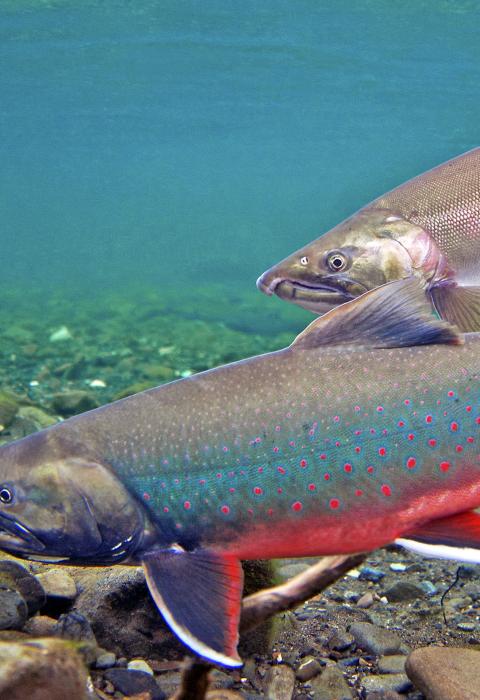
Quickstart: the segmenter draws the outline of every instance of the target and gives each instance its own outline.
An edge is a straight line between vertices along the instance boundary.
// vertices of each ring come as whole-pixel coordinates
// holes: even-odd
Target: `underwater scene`
[[[480,423],[480,0],[341,0],[330,2],[307,0],[1,0],[0,10],[0,699],[145,700],[480,700],[480,488],[478,443]]]

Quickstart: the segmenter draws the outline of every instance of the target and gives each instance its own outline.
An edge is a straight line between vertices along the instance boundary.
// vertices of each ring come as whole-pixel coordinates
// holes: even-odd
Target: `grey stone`
[[[63,392],[57,393],[52,396],[52,408],[63,416],[71,416],[98,407],[98,403],[95,397],[88,392],[81,390],[70,390]]]
[[[378,660],[378,670],[380,674],[403,673],[405,668],[406,656],[404,655],[391,655],[389,656],[381,656]]]
[[[409,656],[406,663],[406,672],[416,688],[422,692],[430,700],[480,700],[480,651],[470,649],[456,648],[429,647],[414,650]]]
[[[401,640],[399,636],[391,631],[366,622],[359,622],[351,625],[349,631],[352,635],[357,645],[366,652],[377,655],[394,654],[399,650],[401,644]]]
[[[304,682],[309,680],[320,673],[322,669],[322,665],[315,658],[311,656],[306,656],[300,663],[297,668],[296,672],[296,676],[299,681]]]
[[[43,637],[54,636],[55,628],[57,624],[57,620],[51,617],[44,615],[36,615],[27,621],[24,627],[24,631],[34,637]]]
[[[354,643],[354,639],[352,635],[344,630],[339,630],[335,631],[328,641],[328,645],[330,649],[337,651],[344,651],[350,647]]]
[[[362,679],[362,686],[366,692],[381,691],[392,691],[402,693],[407,692],[413,685],[405,673],[394,673],[396,674],[374,675],[367,676]]]
[[[77,590],[75,582],[71,575],[64,568],[56,567],[48,570],[44,573],[37,575],[37,579],[42,585],[45,592],[48,597],[62,598],[68,600],[74,600],[77,595]]]
[[[107,669],[115,666],[116,658],[115,654],[111,652],[104,651],[97,656],[95,664],[96,668],[101,669]]]
[[[11,700],[39,699],[58,700],[72,699],[79,700],[88,700],[92,697],[88,691],[88,676],[82,660],[71,644],[55,639],[40,639],[24,643],[0,642],[0,698]]]
[[[25,601],[18,591],[7,588],[0,588],[0,630],[10,629],[21,630],[27,619],[28,609]]]
[[[53,630],[54,635],[63,638],[78,641],[82,641],[95,642],[95,635],[89,622],[84,616],[77,612],[69,612],[60,616]]]
[[[149,674],[142,671],[116,668],[114,669],[108,669],[103,676],[112,683],[115,689],[128,696],[143,693],[150,693],[151,700],[165,700],[165,694],[160,688],[154,678]]]
[[[295,684],[295,674],[292,668],[285,664],[280,664],[269,668],[265,678],[265,696],[266,700],[292,700]]]
[[[46,601],[46,596],[43,588],[34,575],[23,565],[13,560],[0,560],[0,586],[16,590],[26,602],[29,616],[33,614],[43,607]]]
[[[321,675],[317,676],[310,681],[310,684],[315,700],[332,700],[333,697],[336,700],[350,700],[354,697],[351,690],[341,672],[337,667],[332,665],[327,667],[322,671]]]
[[[427,594],[421,587],[407,581],[398,581],[385,591],[385,595],[389,602],[398,602],[409,601],[424,598]]]

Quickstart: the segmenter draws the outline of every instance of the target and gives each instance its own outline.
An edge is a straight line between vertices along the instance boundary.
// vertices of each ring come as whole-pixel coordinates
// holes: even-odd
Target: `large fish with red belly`
[[[258,287],[267,294],[276,294],[281,298],[321,314],[333,307],[387,282],[415,275],[428,287],[430,296],[441,317],[455,324],[463,331],[480,331],[480,148],[476,148],[405,183],[377,199],[320,237],[294,253],[264,273],[257,282]]]
[[[305,556],[368,551],[395,541],[423,551],[480,562],[480,518],[470,511],[480,504],[480,334],[463,337],[451,326],[433,316],[430,305],[416,280],[408,279],[380,287],[314,321],[290,347],[173,382],[76,417],[0,448],[0,547],[22,557],[88,564],[142,563],[153,599],[171,627],[185,643],[204,657],[229,666],[241,665],[236,649],[242,588],[241,559]]]

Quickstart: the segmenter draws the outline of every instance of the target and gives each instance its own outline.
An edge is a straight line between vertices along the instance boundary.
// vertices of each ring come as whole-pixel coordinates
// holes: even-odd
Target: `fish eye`
[[[13,500],[14,496],[13,491],[11,487],[3,486],[0,489],[0,502],[4,504],[10,504]]]
[[[339,251],[332,251],[327,254],[326,261],[327,266],[334,272],[339,272],[345,269],[347,265],[348,261],[347,257]]]
[[[303,265],[307,265],[309,261],[309,258],[307,256],[303,256],[302,258],[301,256],[300,263]]]

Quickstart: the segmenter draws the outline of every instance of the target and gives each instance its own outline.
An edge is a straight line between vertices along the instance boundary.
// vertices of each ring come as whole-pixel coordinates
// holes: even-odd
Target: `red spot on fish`
[[[416,465],[416,459],[413,457],[409,457],[407,460],[406,464],[407,468],[411,469],[415,467]]]
[[[340,419],[339,416],[334,416],[333,421],[335,422],[339,422]]]
[[[451,390],[450,389],[447,393],[447,394],[449,397],[453,397],[454,396],[454,392]]]
[[[467,442],[471,444],[472,443],[474,442],[474,438],[472,436],[468,436],[467,438]]]
[[[338,509],[340,502],[337,498],[332,498],[329,503],[331,509]]]
[[[297,501],[293,503],[291,507],[293,511],[298,512],[302,510],[303,506],[301,502]]]
[[[300,467],[305,468],[307,465],[307,461],[305,459],[301,459],[300,462]]]
[[[447,472],[449,469],[451,465],[450,466],[450,462],[446,461],[442,461],[439,466],[440,466],[440,470],[443,472]]]
[[[229,451],[229,448],[227,446],[223,446],[223,450],[225,453]]]
[[[274,446],[273,448],[273,452],[278,453],[279,449],[277,446]]]
[[[327,457],[325,453],[321,453],[323,454],[320,454],[320,459],[322,460],[326,460]]]
[[[144,492],[143,495],[144,500],[149,501],[151,497],[150,498],[150,494],[146,492]]]
[[[311,491],[315,491],[316,489],[316,485],[312,483],[308,485],[308,489]]]
[[[184,505],[184,509],[189,510],[191,507],[191,502],[187,500],[188,501],[185,501],[183,505]]]
[[[413,441],[415,439],[415,435],[413,433],[409,433],[407,437],[409,441]]]
[[[216,476],[216,478],[220,479],[221,477],[222,479],[222,475],[221,473],[217,473]]]
[[[234,487],[230,487],[229,490],[230,493],[234,493],[235,492],[235,488]]]
[[[431,415],[427,415],[425,418],[425,420],[427,424],[431,424],[433,419]]]
[[[359,446],[355,446],[355,448],[354,449],[356,453],[360,453],[361,451],[361,447]]]
[[[466,407],[466,411],[469,412],[473,411],[472,410],[472,406],[471,405],[467,405]]]
[[[169,509],[166,505],[163,509],[164,514],[165,513],[168,513],[169,511]]]
[[[248,507],[247,512],[248,514],[253,516],[253,511],[254,513],[253,509],[249,508]]]
[[[178,478],[176,478],[175,480],[174,478],[174,483],[177,484],[181,483],[180,482]]]
[[[267,511],[267,515],[270,516],[274,515],[273,514],[273,509],[271,508],[270,507]]]
[[[480,417],[476,417],[475,422],[477,423],[475,424],[480,424]]]
[[[383,407],[379,405],[378,407],[377,405],[377,412],[383,412],[384,408]]]
[[[276,425],[275,427],[275,431],[278,432],[282,429],[281,428],[280,425]]]
[[[223,505],[221,508],[221,512],[226,515],[230,513],[230,509],[228,505]]]
[[[200,479],[199,482],[200,485],[205,485],[206,481],[205,479]]]
[[[361,496],[363,495],[363,491],[360,489],[356,489],[355,494],[357,496]]]
[[[360,407],[361,406],[356,405],[354,408],[355,411],[357,412],[361,410]]]
[[[385,447],[380,447],[378,450],[378,454],[381,456],[385,456],[386,452],[386,451]]]
[[[405,399],[404,402],[405,405],[410,405],[410,401],[409,399]]]
[[[347,473],[351,473],[352,471],[352,465],[348,463],[344,464],[344,471]]]
[[[382,484],[381,489],[383,495],[388,496],[386,497],[391,496],[391,487],[386,484]]]
[[[398,421],[398,427],[404,427],[405,424],[403,420],[399,420],[401,421]]]
[[[457,453],[461,453],[463,450],[463,446],[459,444],[457,444],[455,448]]]
[[[261,473],[259,474],[263,473],[263,467],[259,467],[258,469],[258,473]]]
[[[331,477],[329,473],[325,473],[324,476],[324,480],[329,481]]]
[[[262,488],[258,487],[259,486],[253,488],[253,491],[255,495],[262,495],[263,493],[263,492]]]
[[[286,471],[283,467],[279,466],[278,468],[277,466],[277,471],[281,474],[285,474],[286,472]]]
[[[277,487],[277,492],[280,494],[284,493],[283,492],[283,490],[280,486],[278,489]]]
[[[335,444],[336,447],[340,447],[341,445],[340,441],[336,441]]]
[[[453,431],[457,431],[458,429],[458,423],[454,421],[450,424],[450,429]]]
[[[293,441],[289,441],[289,446],[293,447],[295,446],[295,442]]]
[[[435,446],[437,441],[435,440],[437,439],[432,438],[428,440],[428,444],[432,447],[434,447]]]
[[[374,467],[370,465],[370,466],[367,467],[367,471],[369,474],[373,474],[374,470]]]

